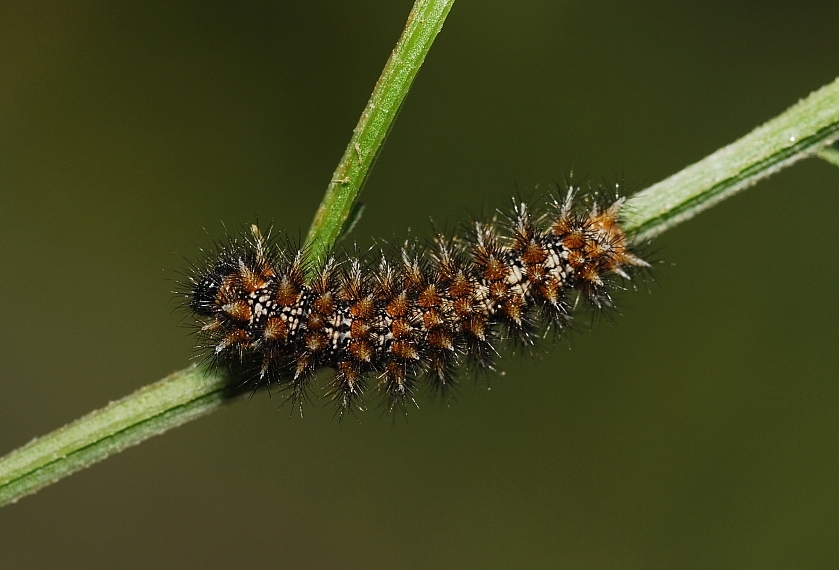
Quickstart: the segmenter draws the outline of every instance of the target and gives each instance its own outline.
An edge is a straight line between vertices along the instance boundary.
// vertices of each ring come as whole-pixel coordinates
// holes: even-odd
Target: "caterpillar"
[[[550,328],[559,334],[571,326],[578,301],[596,310],[613,308],[611,292],[616,282],[649,265],[634,249],[619,222],[624,197],[605,201],[599,192],[577,199],[578,189],[572,186],[550,195],[538,209],[514,199],[512,211],[489,222],[473,221],[461,235],[437,235],[425,245],[412,240],[389,252],[379,250],[375,255],[331,255],[316,269],[307,265],[306,252],[252,226],[220,242],[191,267],[183,288],[184,304],[194,317],[198,335],[197,349],[215,364],[236,370],[253,387],[278,385],[295,405],[302,406],[317,370],[330,367],[335,373],[325,393],[335,401],[338,414],[364,408],[366,392],[379,393],[388,412],[408,406],[423,383],[446,397],[460,368],[491,371],[501,341],[529,347]]]

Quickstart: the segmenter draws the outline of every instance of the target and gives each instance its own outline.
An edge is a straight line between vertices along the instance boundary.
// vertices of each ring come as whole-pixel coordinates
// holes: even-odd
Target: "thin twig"
[[[377,155],[416,76],[454,1],[450,0],[417,0],[409,17],[404,31],[389,58],[353,133],[352,137],[335,171],[322,201],[316,213],[305,242],[310,258],[315,261],[310,267],[314,269],[332,247],[339,236],[368,175]]]
[[[190,367],[142,388],[134,393],[74,421],[40,438],[34,440],[0,459],[0,506],[15,502],[19,499],[109,456],[219,408],[224,402],[231,400],[227,396],[227,384],[222,375],[211,374],[202,368]]]
[[[646,241],[706,209],[803,158],[810,156],[825,148],[839,137],[839,79],[836,79],[738,140],[668,178],[634,195],[626,204],[624,218],[624,226],[638,242]]]

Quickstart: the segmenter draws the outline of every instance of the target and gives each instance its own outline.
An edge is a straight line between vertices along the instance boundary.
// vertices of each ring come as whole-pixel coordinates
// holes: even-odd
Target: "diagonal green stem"
[[[228,385],[222,375],[210,373],[201,367],[190,367],[142,388],[134,393],[74,421],[41,438],[35,439],[0,459],[0,506],[15,502],[20,498],[120,451],[212,411],[231,398]]]
[[[839,78],[816,91],[784,112],[738,140],[668,178],[636,194],[627,202],[624,215],[624,225],[638,243],[650,239],[706,209],[803,158],[810,156],[825,148],[839,137]]]

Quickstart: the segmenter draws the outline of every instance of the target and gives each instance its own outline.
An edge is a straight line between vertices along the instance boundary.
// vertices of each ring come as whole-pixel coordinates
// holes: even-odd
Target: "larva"
[[[424,247],[410,241],[391,254],[379,252],[378,256],[331,256],[308,278],[304,251],[261,234],[255,225],[218,245],[193,267],[183,290],[185,304],[197,320],[199,349],[220,365],[234,367],[255,385],[279,385],[297,405],[303,401],[317,369],[330,368],[335,372],[328,391],[340,414],[361,407],[367,391],[382,394],[389,412],[412,401],[419,384],[425,382],[445,394],[462,366],[472,369],[491,369],[498,344],[507,340],[530,346],[549,327],[561,332],[571,324],[577,299],[597,309],[612,307],[611,289],[616,277],[628,279],[636,269],[650,267],[633,249],[619,222],[623,197],[606,204],[595,195],[576,200],[573,188],[549,198],[537,214],[526,203],[514,201],[513,210],[502,222],[473,222],[463,235],[449,237],[438,235]]]

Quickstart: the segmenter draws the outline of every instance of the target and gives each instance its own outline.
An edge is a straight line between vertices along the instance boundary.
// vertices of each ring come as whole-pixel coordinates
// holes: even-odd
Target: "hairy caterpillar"
[[[219,364],[244,370],[253,386],[276,384],[290,392],[289,398],[298,405],[304,400],[316,370],[325,367],[335,370],[328,393],[336,402],[340,414],[359,406],[369,388],[384,395],[388,412],[411,401],[421,380],[445,395],[461,365],[474,369],[491,369],[497,343],[507,340],[530,346],[547,326],[561,332],[571,324],[573,310],[579,298],[596,309],[613,307],[610,292],[615,276],[628,279],[633,270],[650,266],[632,248],[618,220],[624,198],[605,203],[596,194],[576,201],[574,187],[547,200],[543,212],[534,214],[525,203],[514,201],[513,211],[500,222],[475,221],[464,235],[449,237],[438,235],[424,247],[410,241],[390,255],[329,257],[307,281],[304,251],[261,234],[256,225],[218,245],[192,268],[184,289],[185,303],[198,322],[199,349]]]

